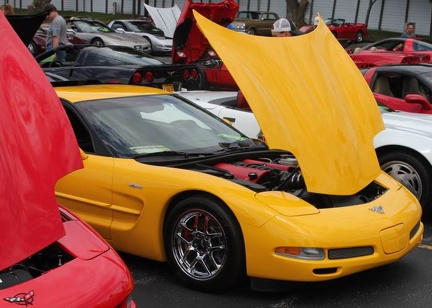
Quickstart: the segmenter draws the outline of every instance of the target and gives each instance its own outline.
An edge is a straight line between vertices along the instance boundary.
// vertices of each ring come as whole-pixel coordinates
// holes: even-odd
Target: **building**
[[[375,0],[371,10],[368,24],[369,29],[390,31],[397,32],[403,32],[404,26],[406,22],[414,22],[416,25],[416,34],[424,36],[431,36],[432,30],[432,0]],[[176,5],[181,9],[186,0],[66,0],[53,0],[51,2],[61,11],[91,12],[112,13],[120,13],[138,15],[145,15],[144,2],[152,6],[159,7],[170,7]],[[311,23],[315,15],[319,12],[323,18],[343,18],[348,21],[357,22],[365,22],[365,21],[370,0],[309,0],[309,4],[305,14],[305,22]],[[240,5],[240,10],[254,10],[273,11],[277,13],[281,16],[286,16],[286,2],[283,0],[236,0]],[[33,1],[31,0],[0,0],[0,2],[9,2],[16,8],[26,9]],[[220,2],[217,0],[202,0],[202,2]],[[197,2],[201,0],[194,0]]]

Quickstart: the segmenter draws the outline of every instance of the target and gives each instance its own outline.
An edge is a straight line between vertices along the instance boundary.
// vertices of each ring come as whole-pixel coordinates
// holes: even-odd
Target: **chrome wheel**
[[[172,247],[172,252],[176,262],[184,273],[193,278],[199,280],[206,280],[211,278],[218,274],[225,262],[226,258],[226,235],[221,225],[217,219],[208,212],[201,210],[195,210],[185,213],[179,220],[175,228],[175,232]]]
[[[401,161],[389,161],[381,166],[382,170],[390,175],[397,180],[412,192],[416,197],[419,201],[422,195],[423,187],[421,178],[415,168],[405,162]]]
[[[103,46],[105,45],[103,41],[101,39],[97,38],[96,38],[92,40],[91,44],[97,46]]]
[[[225,290],[238,284],[246,277],[245,249],[241,228],[235,216],[227,205],[217,198],[204,194],[199,194],[182,200],[175,204],[168,210],[164,223],[164,246],[167,260],[171,268],[178,278],[188,286],[202,291],[213,292]]]
[[[363,40],[363,33],[360,31],[358,31],[356,35],[356,41],[357,43],[361,43]]]

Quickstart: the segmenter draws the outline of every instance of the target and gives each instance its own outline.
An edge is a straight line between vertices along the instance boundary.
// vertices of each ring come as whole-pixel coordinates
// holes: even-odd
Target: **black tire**
[[[363,33],[362,31],[358,31],[356,34],[356,42],[359,43],[363,42]]]
[[[249,34],[253,35],[257,35],[257,29],[255,28],[249,28],[247,32]]]
[[[205,66],[203,64],[199,63],[196,64],[199,75],[198,85],[197,86],[197,90],[208,90],[210,87],[205,70]]]
[[[411,191],[421,203],[424,216],[428,216],[431,214],[432,206],[432,182],[431,177],[432,173],[432,169],[429,163],[418,154],[401,151],[392,151],[379,156],[379,161],[381,169],[396,179]]]
[[[150,53],[153,55],[155,55],[156,52],[153,50],[153,46],[151,40],[147,37],[143,36],[143,38],[147,40],[150,45]]]
[[[102,39],[98,38],[94,38],[91,42],[92,45],[101,46],[105,46],[105,45]]]
[[[38,51],[36,43],[32,40],[29,44],[28,47],[28,49],[33,56],[36,56],[37,54],[37,49]]]
[[[202,291],[211,292],[217,292],[225,290],[239,284],[245,276],[245,250],[241,230],[237,221],[231,212],[227,210],[225,204],[218,200],[204,195],[196,195],[181,201],[173,207],[167,216],[164,225],[164,243],[167,259],[170,266],[180,280],[189,287]]]

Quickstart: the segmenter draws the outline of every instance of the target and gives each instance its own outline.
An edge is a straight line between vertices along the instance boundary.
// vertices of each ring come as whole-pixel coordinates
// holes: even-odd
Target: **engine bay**
[[[7,288],[38,277],[48,272],[53,269],[57,268],[70,261],[74,258],[58,245],[54,243],[31,256],[15,264],[0,272],[0,290]]]
[[[327,208],[354,205],[367,203],[375,199],[388,190],[375,182],[371,183],[355,194],[342,196],[320,194],[308,192],[301,170],[295,157],[291,154],[285,153],[274,156],[273,153],[267,156],[253,157],[256,155],[250,155],[243,157],[238,155],[230,156],[227,160],[215,162],[210,165],[211,161],[206,162],[202,161],[196,164],[197,171],[200,171],[227,179],[237,183],[257,192],[270,191],[284,191],[304,200],[318,208]],[[331,175],[329,175],[329,181],[331,181]]]

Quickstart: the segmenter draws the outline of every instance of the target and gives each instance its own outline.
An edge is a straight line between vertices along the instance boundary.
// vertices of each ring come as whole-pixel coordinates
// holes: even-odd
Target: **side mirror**
[[[117,28],[114,30],[118,33],[122,33],[122,34],[126,33],[125,29],[121,28]]]
[[[419,94],[409,94],[405,96],[405,101],[410,104],[421,104],[424,109],[431,110],[432,108],[432,106],[430,102],[423,96]]]
[[[82,160],[86,160],[88,157],[88,156],[80,147],[80,150],[79,148]]]
[[[71,29],[67,29],[67,31],[66,31],[68,35],[75,35],[77,32],[75,30]]]

